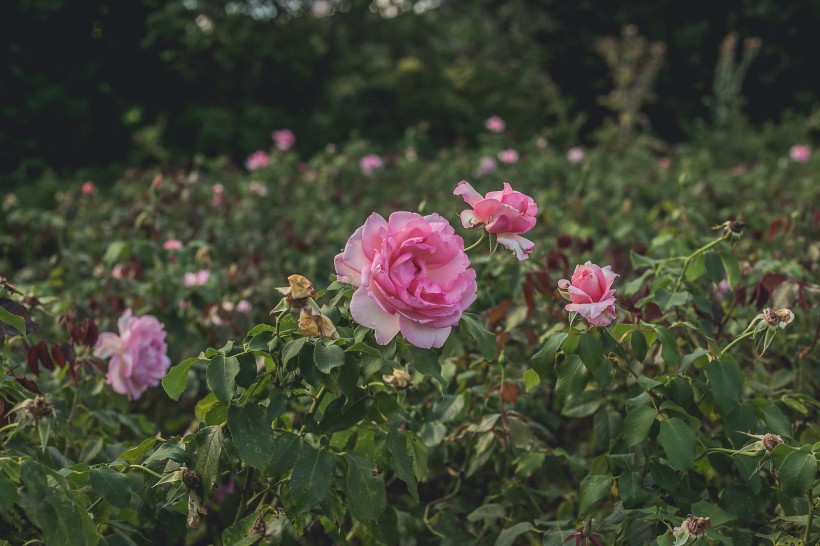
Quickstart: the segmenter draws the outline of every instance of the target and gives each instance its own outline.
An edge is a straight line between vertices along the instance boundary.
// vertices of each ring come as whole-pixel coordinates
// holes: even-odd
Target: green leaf
[[[89,481],[91,485],[96,492],[113,506],[120,508],[126,508],[130,506],[131,494],[131,487],[128,477],[110,468],[102,467],[97,468],[92,468],[89,472]]]
[[[196,434],[196,450],[194,455],[195,465],[195,469],[203,485],[206,495],[209,495],[214,483],[217,479],[219,474],[219,460],[223,447],[224,435],[221,426],[210,426],[202,429]]]
[[[541,378],[538,372],[534,369],[529,369],[524,372],[524,378],[526,390],[528,391],[538,386],[541,382]]]
[[[579,515],[583,516],[587,515],[594,504],[608,496],[612,485],[613,478],[608,475],[588,475],[582,481],[580,485],[579,502]]]
[[[662,446],[666,454],[666,458],[672,466],[679,470],[684,471],[691,469],[694,464],[694,457],[696,437],[694,433],[684,421],[676,417],[661,422],[658,440]]]
[[[662,288],[660,288],[655,291],[654,296],[655,303],[660,307],[663,312],[667,312],[674,307],[686,304],[692,296],[686,291],[671,293]]]
[[[249,546],[255,543],[263,537],[259,534],[252,534],[251,532],[259,516],[255,511],[236,522],[222,532],[222,542],[223,546],[240,546],[238,545]]]
[[[12,327],[25,337],[26,333],[26,322],[24,317],[12,313],[0,305],[0,320]]]
[[[439,386],[440,391],[444,391],[447,386],[447,381],[441,376],[441,366],[439,362],[439,356],[434,350],[422,349],[409,345],[408,350],[412,360],[413,366],[417,371],[436,380]]]
[[[8,516],[14,508],[17,497],[17,486],[0,471],[0,515]]]
[[[267,418],[272,421],[284,413],[287,407],[288,397],[286,391],[281,388],[275,388],[271,390],[269,397],[269,402],[267,410]]]
[[[24,459],[20,465],[20,478],[28,493],[35,499],[43,499],[47,495],[49,490],[45,473],[43,466],[39,463],[29,459]]]
[[[586,391],[577,395],[568,397],[565,404],[561,410],[561,414],[567,417],[572,417],[576,418],[585,417],[595,413],[603,403],[605,399],[600,391]]]
[[[725,275],[724,267],[721,256],[717,253],[713,251],[709,251],[704,256],[706,270],[711,281],[716,284],[723,280]]]
[[[562,363],[559,368],[556,386],[556,395],[559,400],[564,400],[566,397],[580,394],[586,384],[585,368],[580,359],[577,355],[569,355]]]
[[[292,498],[299,513],[304,513],[323,500],[329,491],[332,482],[335,469],[335,461],[333,456],[321,450],[316,449],[304,443],[299,452],[290,481],[290,489]]]
[[[282,365],[286,366],[288,362],[299,354],[306,341],[306,338],[298,338],[291,341],[286,344],[282,351]]]
[[[348,466],[348,472],[346,478],[346,483],[349,496],[349,507],[354,517],[360,520],[376,520],[383,511],[386,505],[386,494],[383,474],[378,471],[375,464],[355,452],[350,452],[345,456]]]
[[[667,328],[660,326],[655,326],[654,329],[662,345],[661,354],[667,365],[671,366],[675,365],[678,359],[678,356],[675,336]]]
[[[495,359],[495,342],[496,338],[495,334],[486,330],[475,315],[467,314],[463,314],[461,318],[466,327],[469,334],[479,343],[479,347],[485,359],[491,362]]]
[[[189,369],[196,363],[201,360],[195,357],[191,357],[179,364],[170,368],[166,374],[162,379],[162,384],[163,388],[170,398],[177,401],[187,386],[188,376]]]
[[[228,409],[227,423],[233,438],[233,444],[239,453],[241,459],[247,464],[260,470],[264,470],[270,463],[270,457],[274,447],[274,438],[270,421],[261,407],[254,405],[234,406]]]
[[[643,333],[638,330],[634,330],[630,336],[630,344],[635,357],[639,362],[643,362],[645,360],[648,349],[646,339]]]
[[[338,403],[339,411],[330,411],[331,405],[326,409],[319,427],[324,433],[329,434],[350,428],[364,419],[367,415],[373,403],[373,398],[366,396],[343,408],[343,399],[341,398],[334,400],[333,404]]]
[[[778,475],[783,493],[792,496],[796,496],[803,495],[812,488],[816,477],[817,469],[817,461],[814,454],[809,451],[805,451],[801,449],[792,452],[785,456],[778,467]]]
[[[498,537],[495,543],[495,546],[512,546],[516,538],[525,533],[537,529],[529,522],[520,522],[509,528],[503,530]]]
[[[725,271],[727,280],[731,288],[734,289],[737,285],[740,278],[740,267],[738,261],[732,254],[726,251],[719,252]]]
[[[190,464],[190,459],[189,454],[173,441],[165,442],[145,460],[143,464],[149,464],[155,461],[163,461],[170,459],[176,462]]]
[[[118,456],[117,459],[124,460],[131,464],[135,464],[143,457],[147,455],[147,454],[159,440],[157,437],[152,437],[144,440],[138,445],[125,451]]]
[[[700,517],[709,517],[711,521],[711,526],[716,527],[724,524],[736,518],[718,506],[711,504],[704,500],[701,500],[691,506],[691,510],[693,514],[696,514]]]
[[[407,436],[392,425],[389,426],[386,441],[386,446],[391,455],[390,463],[397,476],[405,483],[410,494],[416,502],[419,502],[419,496],[417,486],[417,480],[413,465],[413,458],[412,453],[408,445],[408,440]]]
[[[569,334],[561,332],[553,335],[547,340],[542,348],[532,356],[532,366],[541,377],[542,379],[546,378],[553,369],[557,352],[567,338]]]
[[[315,365],[322,373],[326,374],[330,373],[332,369],[343,366],[345,362],[344,350],[337,345],[328,344],[323,341],[321,341],[316,344],[313,355]]]
[[[623,427],[624,433],[624,440],[629,448],[639,444],[645,440],[650,430],[652,425],[658,414],[654,407],[648,404],[644,404],[630,409],[624,421]]]
[[[469,514],[467,516],[467,521],[472,522],[487,520],[491,520],[504,518],[507,514],[503,505],[494,503],[490,503],[479,507]]]
[[[723,414],[728,413],[738,405],[741,396],[742,380],[742,373],[738,367],[734,362],[727,360],[713,360],[708,364],[707,371],[707,375],[714,398],[715,407]]]
[[[302,441],[300,437],[288,432],[286,432],[275,438],[273,451],[270,460],[270,473],[277,478],[281,476],[291,469],[295,464],[302,446]]]
[[[209,363],[206,372],[206,377],[208,386],[222,403],[229,405],[236,391],[237,387],[235,379],[240,370],[240,366],[236,357],[224,357],[219,355],[212,358]]]
[[[433,406],[433,415],[436,420],[443,423],[449,422],[457,417],[463,409],[465,404],[464,395],[445,395]]]
[[[252,385],[256,379],[257,375],[257,368],[255,355],[248,353],[236,355],[240,368],[235,380],[238,385],[246,389]]]
[[[618,480],[618,493],[626,508],[638,508],[641,503],[645,501],[649,494],[647,490],[641,485],[642,477],[640,473],[636,472],[625,472]]]

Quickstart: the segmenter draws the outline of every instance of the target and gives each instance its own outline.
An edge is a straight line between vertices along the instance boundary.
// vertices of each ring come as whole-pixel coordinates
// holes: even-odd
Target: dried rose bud
[[[770,326],[778,326],[783,328],[794,320],[794,313],[788,309],[784,309],[774,310],[770,308],[763,309],[763,317]]]
[[[190,489],[199,492],[201,487],[201,481],[197,473],[193,470],[187,468],[183,470],[182,477],[183,483]]]
[[[339,335],[329,318],[318,312],[308,304],[301,308],[298,326],[301,333],[306,336],[313,337],[322,337],[330,339],[338,339]]]
[[[402,369],[394,369],[391,375],[384,375],[383,379],[385,383],[389,384],[398,389],[406,389],[412,385],[412,377],[409,373]]]
[[[784,442],[781,436],[771,433],[766,433],[763,437],[763,444],[767,451],[771,451],[778,445],[782,444]]]
[[[306,277],[299,275],[292,275],[288,277],[289,284],[291,291],[288,297],[297,300],[308,298],[315,298],[315,292],[312,284]]]
[[[36,396],[31,402],[28,407],[29,412],[35,420],[53,416],[54,412],[53,406],[51,404],[44,396]]]
[[[700,517],[689,514],[686,522],[686,526],[691,534],[697,536],[704,535],[709,530],[711,522],[710,517]]]

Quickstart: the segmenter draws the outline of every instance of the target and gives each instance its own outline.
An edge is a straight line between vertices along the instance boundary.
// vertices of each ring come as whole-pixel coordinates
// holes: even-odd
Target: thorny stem
[[[474,243],[468,247],[464,249],[465,253],[479,246],[483,241],[486,235],[486,231],[482,230],[481,235],[481,237]]]

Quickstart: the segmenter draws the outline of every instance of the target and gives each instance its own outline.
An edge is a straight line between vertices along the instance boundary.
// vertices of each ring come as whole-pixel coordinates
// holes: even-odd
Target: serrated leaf
[[[314,362],[316,366],[322,373],[327,374],[333,369],[344,365],[345,359],[344,350],[337,345],[327,344],[322,341],[317,343],[313,353]]]
[[[716,284],[721,282],[724,278],[725,274],[724,267],[721,256],[717,253],[713,251],[709,251],[704,256],[705,267],[711,281]]]
[[[554,367],[556,353],[559,350],[569,334],[562,332],[553,335],[548,339],[540,350],[533,355],[532,360],[532,366],[541,377],[543,379],[547,377]]]
[[[288,397],[286,391],[281,388],[276,388],[271,390],[269,397],[269,403],[267,409],[267,416],[270,421],[272,421],[284,413],[287,407]]]
[[[676,364],[678,359],[675,335],[666,328],[661,326],[655,326],[654,329],[662,345],[661,354],[667,365],[672,366]]]
[[[459,415],[464,407],[465,403],[464,396],[460,395],[445,395],[438,401],[436,403],[433,408],[433,415],[436,420],[443,423],[449,422]]]
[[[579,418],[588,416],[596,412],[604,402],[603,394],[599,391],[586,391],[577,395],[568,397],[560,413],[567,417]]]
[[[494,503],[490,503],[479,507],[469,514],[467,516],[467,521],[472,522],[487,520],[491,520],[504,518],[506,514],[506,511],[503,505]]]
[[[723,414],[728,413],[738,405],[741,396],[742,378],[742,373],[738,367],[734,362],[727,360],[713,360],[708,364],[707,371],[707,375],[713,395],[716,408]]]
[[[223,449],[224,435],[221,426],[210,426],[202,429],[196,434],[196,450],[194,455],[195,465],[195,469],[200,479],[206,494],[209,495],[218,476],[219,472],[219,459]]]
[[[639,444],[645,440],[658,413],[652,405],[644,404],[630,409],[630,410],[623,422],[624,440],[629,448]]]
[[[672,466],[679,470],[684,471],[691,469],[694,464],[694,457],[696,437],[694,433],[684,421],[676,417],[661,422],[658,440],[662,446],[666,454],[666,458]]]
[[[495,359],[495,342],[496,338],[495,334],[486,330],[475,315],[467,314],[463,314],[461,318],[466,327],[469,334],[478,342],[481,352],[485,359],[491,362]]]
[[[390,463],[397,476],[406,484],[408,491],[415,501],[419,503],[419,496],[417,486],[417,478],[414,469],[412,453],[408,445],[408,440],[407,436],[393,426],[389,426],[386,442],[386,446],[391,455]]]
[[[185,360],[181,363],[170,368],[166,374],[162,379],[162,385],[164,390],[171,399],[177,401],[187,386],[188,374],[190,368],[201,359],[193,357]]]
[[[118,456],[117,459],[124,460],[131,464],[135,464],[150,451],[159,440],[158,438],[152,437],[144,440],[138,445],[125,451]]]
[[[535,369],[529,369],[525,371],[523,378],[524,377],[525,386],[527,391],[536,387],[541,383],[541,377]]]
[[[581,482],[579,491],[579,516],[585,516],[594,505],[594,504],[608,496],[612,485],[613,478],[608,475],[587,475]]]
[[[439,362],[439,356],[435,351],[427,349],[422,349],[412,346],[407,347],[412,360],[413,367],[419,372],[436,380],[439,386],[439,390],[443,392],[447,385],[447,381],[441,376],[441,366]]]
[[[355,452],[350,452],[345,456],[348,466],[346,481],[347,488],[350,499],[349,508],[356,519],[363,520],[376,520],[383,511],[386,505],[386,494],[383,474],[376,470],[375,464]]]
[[[213,392],[219,401],[229,406],[237,388],[235,379],[240,370],[240,366],[236,357],[225,357],[218,355],[212,358],[208,364],[206,372],[206,377],[208,386]]]
[[[89,481],[95,492],[101,496],[113,506],[120,508],[126,508],[130,506],[131,494],[131,486],[128,477],[110,468],[102,467],[97,468],[92,468],[89,472]]]
[[[516,538],[525,533],[535,530],[535,527],[529,522],[520,522],[509,528],[503,530],[498,537],[495,543],[495,546],[512,546]]]
[[[796,496],[803,495],[812,488],[816,477],[817,469],[817,460],[813,453],[801,449],[792,452],[786,455],[778,467],[778,475],[783,493],[792,496]]]
[[[26,336],[26,323],[25,318],[9,311],[2,306],[0,306],[0,321],[12,327],[19,335]],[[8,333],[15,334],[14,332],[9,332],[6,330]],[[7,302],[12,300],[3,300]]]
[[[585,368],[578,355],[569,355],[562,363],[559,368],[556,386],[556,395],[561,401],[569,396],[580,394],[586,384]]]
[[[235,406],[228,408],[227,423],[233,438],[233,444],[239,453],[241,459],[247,464],[260,470],[265,470],[270,463],[270,458],[274,448],[274,438],[270,421],[263,410],[255,405],[247,405],[239,407]]]
[[[275,438],[273,451],[271,455],[269,472],[277,478],[289,471],[295,464],[302,446],[302,441],[300,437],[292,433],[286,432]]]
[[[300,352],[306,341],[306,338],[297,338],[287,343],[284,347],[282,351],[282,363],[285,367],[291,359],[297,356]]]
[[[290,481],[290,492],[296,508],[299,513],[304,513],[323,500],[329,491],[335,469],[335,462],[334,457],[326,452],[314,448],[306,444],[303,444],[294,466]]]
[[[675,307],[686,304],[692,296],[686,291],[671,293],[662,288],[658,288],[654,294],[654,301],[664,313]]]

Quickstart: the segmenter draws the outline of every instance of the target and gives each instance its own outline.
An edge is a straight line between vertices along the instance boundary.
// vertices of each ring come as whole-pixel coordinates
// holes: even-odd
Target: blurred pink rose
[[[363,174],[367,176],[371,176],[375,171],[382,168],[383,164],[381,157],[375,154],[369,154],[361,158],[360,163],[360,168]]]
[[[183,244],[180,240],[176,239],[167,239],[163,244],[163,249],[171,251],[176,250],[180,250],[183,248]]]
[[[657,164],[660,168],[664,170],[668,170],[671,168],[672,164],[672,160],[668,157],[662,157],[658,159],[657,160]]]
[[[789,154],[792,160],[799,163],[805,163],[809,161],[811,156],[811,150],[808,146],[804,145],[795,145],[790,148]]]
[[[288,129],[283,129],[281,130],[276,130],[272,132],[272,137],[276,146],[279,150],[286,151],[292,148],[296,141],[294,133]]]
[[[485,126],[490,132],[495,133],[499,133],[505,131],[505,123],[501,117],[497,116],[490,116],[485,122]]]
[[[616,318],[614,291],[611,287],[617,274],[613,273],[610,266],[600,267],[588,261],[583,265],[577,265],[570,281],[561,278],[558,283],[558,288],[562,291],[562,295],[572,302],[564,307],[568,311],[578,312],[592,325],[604,327],[608,325]]]
[[[210,275],[210,271],[206,269],[203,269],[197,272],[186,272],[184,275],[183,283],[185,287],[191,287],[202,286],[206,284],[209,279]]]
[[[571,147],[567,152],[566,158],[572,163],[579,163],[583,161],[585,157],[585,153],[583,149],[579,147]]]
[[[726,279],[722,279],[714,288],[713,291],[715,299],[719,302],[724,300],[730,289],[729,283]]]
[[[122,279],[124,275],[123,274],[123,266],[120,264],[116,264],[112,267],[111,274],[112,278],[117,279]]]
[[[517,150],[512,149],[508,149],[502,151],[498,153],[498,157],[501,162],[507,164],[511,164],[516,163],[519,159],[519,154]]]
[[[250,155],[249,155],[245,163],[246,169],[250,171],[254,171],[265,167],[269,165],[270,161],[269,155],[263,150],[258,150]]]
[[[477,289],[474,271],[464,250],[463,241],[446,220],[437,214],[422,216],[416,213],[401,211],[391,214],[388,220],[373,212],[362,227],[358,228],[348,241],[343,251],[334,258],[337,280],[357,287],[350,304],[351,315],[359,323],[375,330],[376,341],[385,346],[400,331],[412,345],[424,348],[441,347],[465,310],[475,301]]]
[[[533,242],[520,236],[529,231],[535,224],[538,211],[537,205],[531,197],[512,189],[509,183],[504,182],[502,191],[489,192],[483,197],[466,181],[462,179],[452,193],[462,196],[465,202],[473,208],[462,211],[461,220],[463,227],[470,228],[483,224],[487,232],[496,234],[498,243],[512,251],[519,260],[526,260],[535,247]]]
[[[223,184],[217,183],[212,186],[212,205],[217,208],[221,207],[224,203],[225,188]]]
[[[163,325],[153,316],[133,317],[130,308],[125,310],[118,322],[119,335],[109,332],[101,333],[95,346],[94,356],[98,358],[110,358],[105,379],[115,392],[127,395],[130,400],[138,399],[147,388],[158,385],[170,366],[170,360],[167,354],[166,335]]]
[[[96,193],[96,188],[94,183],[90,181],[87,181],[82,184],[81,190],[83,194],[88,195],[92,195]]]
[[[237,312],[245,314],[250,312],[252,307],[250,302],[246,299],[242,299],[237,303],[235,308]]]
[[[491,174],[497,170],[497,162],[493,157],[489,156],[481,156],[479,160],[479,165],[476,171],[475,170],[475,175],[479,177]]]
[[[249,191],[254,194],[263,197],[268,195],[268,189],[267,185],[262,182],[256,181],[251,181],[249,185]]]

